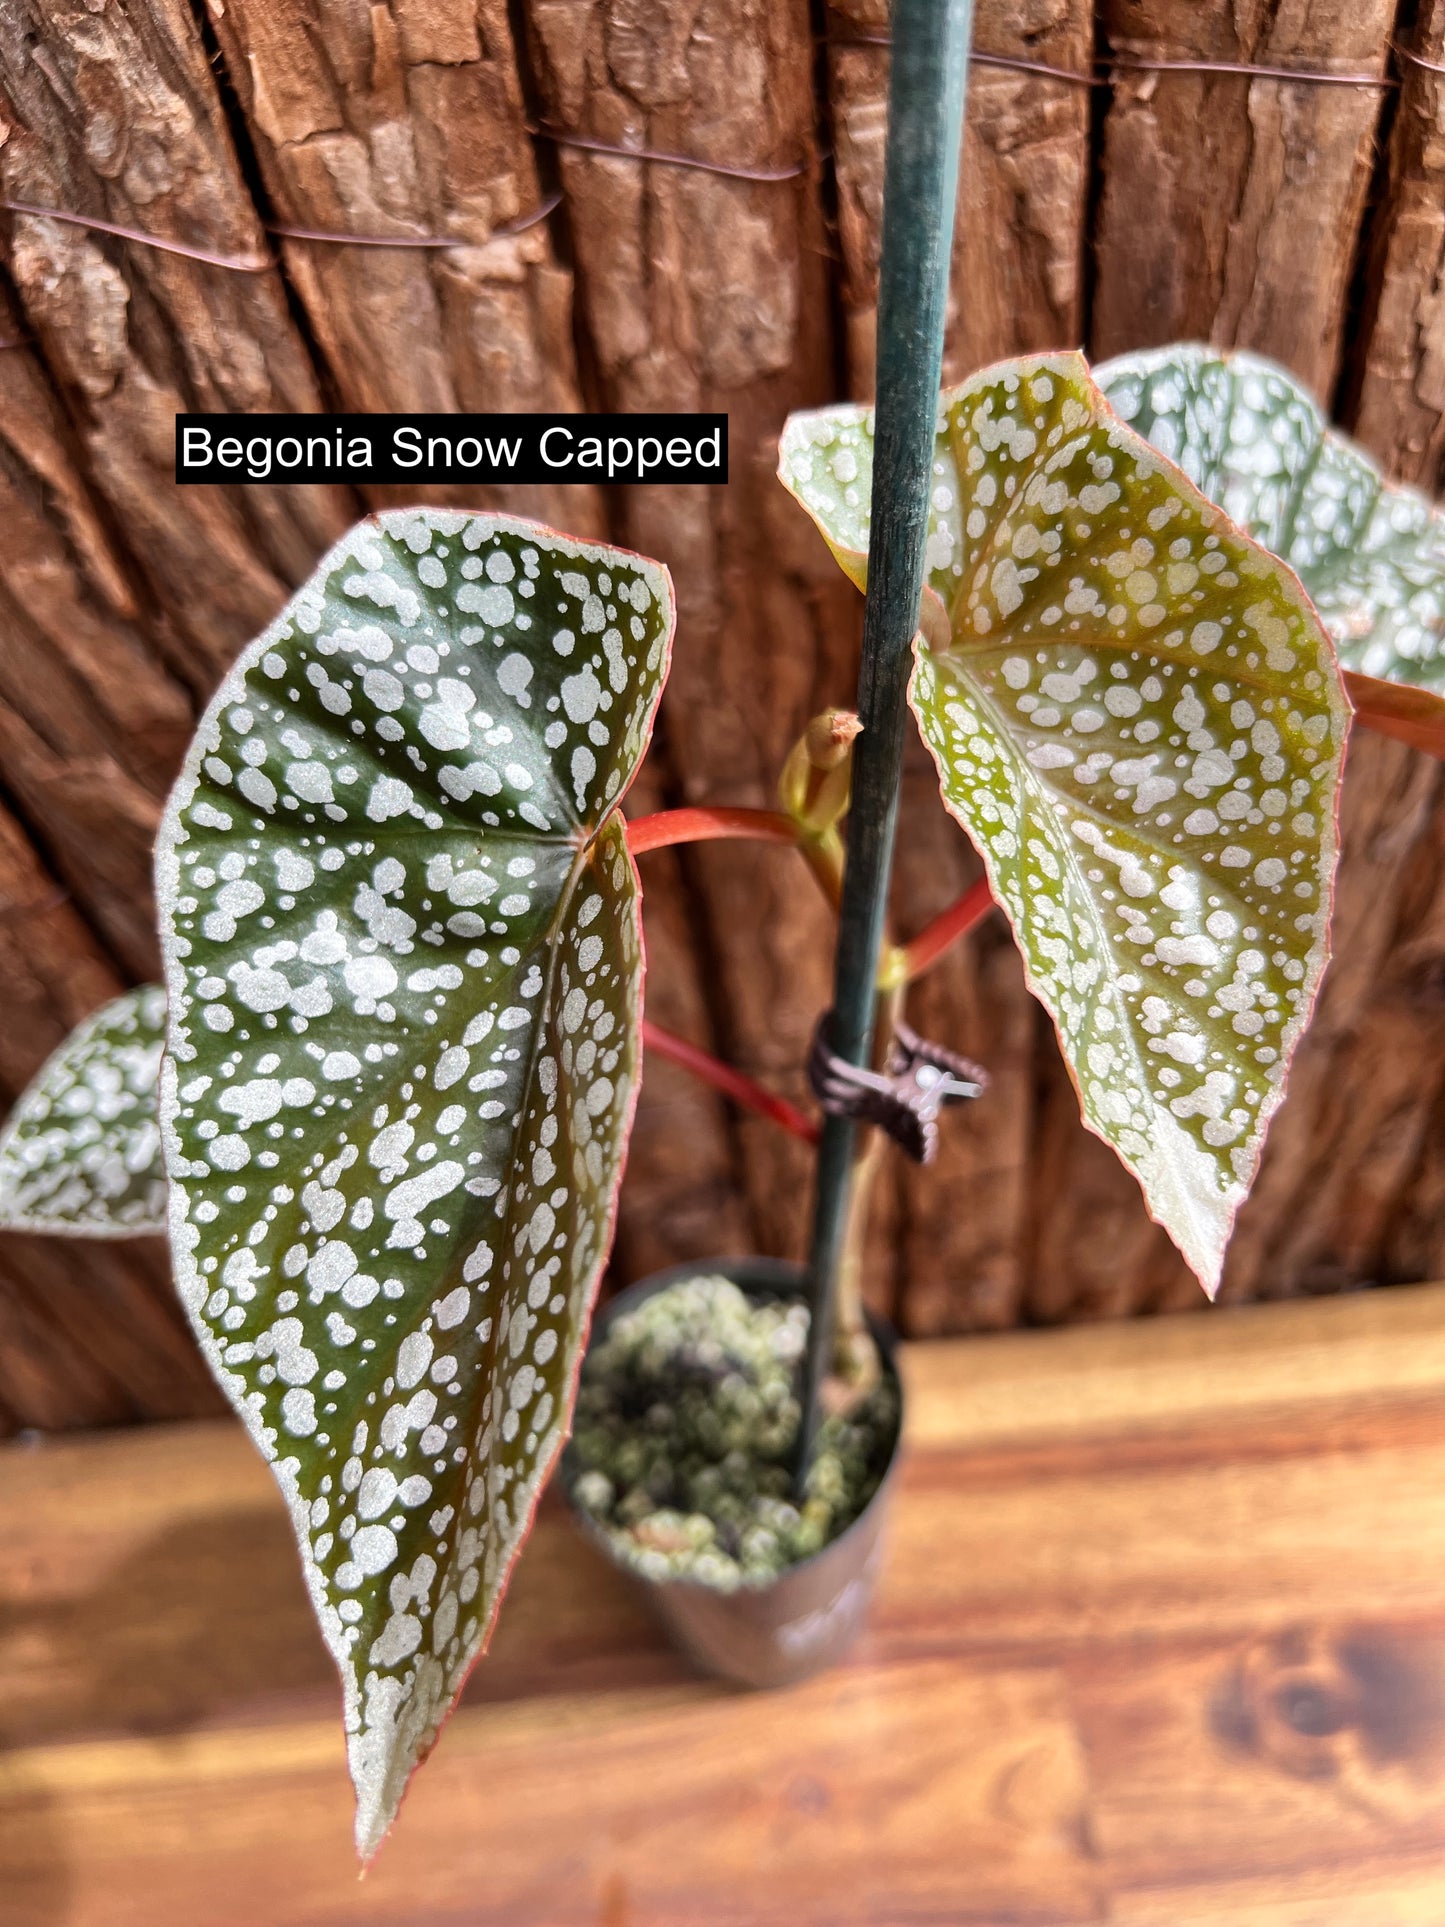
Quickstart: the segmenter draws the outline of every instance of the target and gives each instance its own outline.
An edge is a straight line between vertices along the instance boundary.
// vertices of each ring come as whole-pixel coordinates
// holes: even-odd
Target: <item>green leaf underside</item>
[[[1284,368],[1252,355],[1184,345],[1114,359],[1094,371],[1115,412],[1187,473],[1209,498],[1296,571],[1336,644],[1340,663],[1354,673],[1423,690],[1422,714],[1431,716],[1445,754],[1445,516],[1417,491],[1387,483],[1364,451],[1331,428],[1307,391]]]
[[[161,988],[149,985],[114,1000],[77,1028],[49,1058],[18,1101],[0,1138],[0,1228],[113,1238],[163,1232],[166,1222],[166,1187],[156,1117],[155,1091],[164,1040],[166,998]]]
[[[608,1245],[637,1078],[642,968],[639,893],[616,806],[643,754],[666,671],[673,619],[670,580],[655,564],[505,517],[427,511],[381,515],[353,529],[233,671],[206,715],[169,809],[157,853],[172,1020],[160,1094],[178,1282],[215,1369],[274,1468],[290,1503],[316,1610],[343,1677],[360,1850],[373,1852],[490,1630],[504,1584],[569,1416],[587,1316]]]
[[[1020,945],[1031,986],[1054,1018],[1088,1126],[1112,1145],[1141,1182],[1148,1206],[1209,1290],[1216,1290],[1231,1222],[1256,1169],[1263,1133],[1324,964],[1335,855],[1335,809],[1347,714],[1329,644],[1293,579],[1110,413],[1078,355],[990,369],[942,398],[928,554],[929,586],[910,699],[939,771],[945,801],[976,841]],[[872,445],[869,414],[842,408],[792,418],[783,437],[781,474],[860,585],[866,569]]]

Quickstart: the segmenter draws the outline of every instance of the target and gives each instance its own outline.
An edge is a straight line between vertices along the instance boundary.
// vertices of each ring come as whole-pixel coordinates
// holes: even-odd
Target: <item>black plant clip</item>
[[[944,1105],[979,1097],[988,1085],[988,1074],[976,1063],[923,1038],[902,1022],[895,1025],[885,1069],[881,1072],[854,1066],[834,1054],[829,1041],[829,1015],[824,1016],[815,1034],[808,1065],[811,1088],[828,1115],[847,1116],[875,1124],[893,1138],[911,1159],[923,1165],[932,1161],[938,1146],[938,1114]]]

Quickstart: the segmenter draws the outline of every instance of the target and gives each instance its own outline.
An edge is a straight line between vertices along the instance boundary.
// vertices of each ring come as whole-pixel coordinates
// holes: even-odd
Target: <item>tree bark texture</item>
[[[188,695],[153,651],[140,620],[137,594],[88,490],[64,414],[34,352],[20,346],[0,354],[0,526],[5,530],[6,564],[0,575],[0,757],[5,787],[43,838],[56,872],[127,972],[146,977],[158,969],[154,916],[149,901],[151,848],[162,802],[191,730]],[[21,323],[9,299],[0,293],[0,332],[15,340]]]
[[[1347,414],[1355,433],[1402,479],[1429,488],[1436,486],[1445,452],[1445,0],[1423,0],[1413,32],[1404,43],[1418,59],[1401,58],[1401,94],[1390,146],[1388,189],[1372,240],[1368,330]]]
[[[174,480],[174,416],[179,409],[317,410],[323,398],[277,271],[237,272],[39,215],[10,213],[8,257],[22,308],[70,411],[97,487],[117,517],[158,598],[194,651],[194,679],[204,687],[275,610],[278,601],[352,517],[355,507],[343,490],[275,485],[179,490]],[[15,0],[0,11],[0,192],[9,200],[91,216],[206,250],[260,259],[268,243],[240,168],[198,25],[183,0]]]
[[[1084,343],[1084,216],[1090,176],[1090,88],[1084,83],[977,64],[970,71],[962,170],[945,347],[944,380],[952,381],[1006,356]],[[852,393],[872,396],[887,107],[887,0],[833,0],[828,27],[828,101],[835,155],[838,235],[843,258],[842,290]],[[1090,0],[979,0],[974,45],[987,53],[1026,59],[1086,78],[1093,55],[1093,10]]]
[[[274,0],[208,0],[208,12],[238,92],[275,218],[284,225],[339,235],[454,238],[455,245],[437,249],[381,248],[282,238],[286,264],[340,407],[362,411],[565,410],[581,405],[572,339],[572,286],[545,218],[512,235],[506,227],[538,212],[544,198],[526,118],[505,0],[399,0],[393,8],[274,4]],[[602,510],[595,489],[559,484],[550,487],[426,489],[426,500],[505,508],[589,535],[602,532]]]
[[[149,843],[198,703],[362,503],[345,488],[175,488],[171,421],[177,409],[723,409],[730,415],[731,481],[725,488],[447,490],[444,499],[532,514],[656,554],[673,568],[681,607],[674,671],[634,812],[688,803],[768,805],[781,759],[814,710],[852,694],[861,603],[772,477],[786,413],[871,388],[888,65],[886,0],[566,0],[0,0],[0,195],[272,264],[245,274],[40,216],[1,212],[0,609],[0,1105],[8,1102],[78,1018],[155,969]],[[947,343],[948,379],[1006,355],[1083,343],[1100,355],[1190,335],[1259,349],[1292,365],[1400,476],[1437,489],[1445,446],[1445,77],[1386,54],[1393,33],[1424,60],[1445,61],[1445,0],[979,0],[978,47],[1108,84],[974,66]],[[1229,1258],[1227,1297],[1266,1297],[1445,1273],[1445,779],[1438,764],[1361,733],[1351,750],[1334,965]],[[869,1249],[869,1296],[915,1332],[984,1328],[1204,1304],[1113,1154],[1084,1132],[1048,1021],[1029,997],[1004,921],[991,916],[910,994],[911,1021],[990,1065],[988,1098],[948,1117],[934,1167],[885,1166]],[[807,1104],[802,1061],[831,987],[830,919],[805,868],[784,849],[715,845],[644,858],[650,1017]],[[0,1239],[0,1428],[97,1423],[215,1408],[155,1247]],[[620,1280],[686,1257],[803,1249],[812,1181],[808,1152],[653,1056],[638,1113],[613,1273]],[[908,765],[894,924],[908,936],[979,874],[918,753]],[[1127,62],[1184,59],[1265,64],[1400,81],[1398,89],[1138,69]],[[436,250],[353,246],[268,235],[267,222],[359,237],[444,238]],[[444,498],[432,489],[376,491],[374,501]],[[590,152],[569,135],[631,150],[636,159]],[[707,169],[800,170],[764,181]]]
[[[1387,92],[1383,87],[1310,83],[1216,73],[1140,72],[1121,64],[1114,68],[1103,143],[1092,346],[1097,357],[1188,338],[1251,348],[1282,362],[1327,400],[1340,370],[1349,297],[1378,127]],[[1384,79],[1396,0],[1100,0],[1101,46],[1124,61],[1214,61]]]

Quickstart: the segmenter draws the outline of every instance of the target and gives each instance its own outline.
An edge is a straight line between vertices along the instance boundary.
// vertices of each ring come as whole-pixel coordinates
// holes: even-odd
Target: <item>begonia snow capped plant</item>
[[[609,1245],[644,1046],[640,857],[670,842],[743,835],[795,846],[839,909],[836,991],[811,1064],[825,1109],[808,1304],[769,1303],[752,1319],[740,1264],[602,1339],[614,1375],[584,1392],[584,1425],[616,1458],[574,1480],[574,1499],[636,1526],[665,1576],[749,1581],[753,1554],[793,1557],[776,1595],[842,1550],[893,1442],[857,1418],[886,1379],[860,1306],[862,1203],[877,1144],[848,1113],[881,1118],[922,1152],[941,1096],[977,1090],[973,1068],[906,1030],[905,988],[995,902],[1006,914],[1077,1086],[1084,1119],[1135,1172],[1147,1203],[1211,1293],[1326,960],[1348,705],[1423,747],[1445,751],[1445,540],[1429,505],[1384,483],[1280,370],[1191,348],[1089,371],[1076,354],[1005,363],[937,398],[970,6],[896,0],[879,312],[878,417],[847,407],[793,418],[782,439],[780,475],[867,597],[858,711],[819,718],[782,771],[779,810],[685,810],[623,820],[667,674],[675,617],[670,577],[653,561],[504,516],[421,509],[375,516],[349,533],[230,673],[204,716],[165,815],[156,857],[166,980],[100,1012],[45,1065],[0,1139],[0,1218],[23,1227],[118,1237],[168,1227],[180,1291],[205,1353],[287,1497],[317,1618],[341,1674],[360,1851],[373,1852],[487,1639],[543,1485],[569,1429],[590,1315]],[[987,883],[900,943],[882,931],[910,638],[910,701],[950,808],[982,855]],[[807,1134],[795,1110],[715,1065],[713,1080]],[[686,1492],[675,1494],[657,1435],[685,1417]],[[834,1618],[863,1575],[777,1630],[792,1637]],[[735,1488],[754,1438],[767,1434],[753,1510]],[[631,1400],[646,1441],[608,1431]]]
[[[0,1149],[0,1209],[15,1226],[118,1237],[168,1225],[180,1290],[205,1352],[287,1495],[317,1616],[342,1675],[361,1847],[372,1850],[480,1651],[568,1422],[591,1304],[605,1263],[640,1070],[643,959],[637,855],[694,836],[751,834],[797,844],[833,888],[852,724],[825,720],[790,760],[782,810],[621,815],[666,679],[675,615],[667,571],[640,557],[499,515],[409,510],[356,527],[228,675],[199,728],[160,832],[156,865],[168,983],[126,996],[77,1032],[22,1099]],[[1192,349],[1089,371],[1075,355],[989,369],[943,398],[912,703],[949,807],[973,837],[1076,1080],[1084,1117],[1137,1174],[1147,1202],[1211,1292],[1326,957],[1347,704],[1336,657],[1383,682],[1419,740],[1440,748],[1441,523],[1419,499],[1384,487],[1277,369]],[[793,418],[782,441],[782,477],[859,582],[869,538],[871,419],[852,407]],[[879,984],[896,1019],[903,985],[988,906],[979,890],[912,942],[886,948]],[[1296,561],[1336,641],[1293,572],[1198,491],[1184,465]],[[1170,461],[1110,408],[1108,392],[1155,438],[1169,425]],[[846,1356],[859,1323],[845,1306],[836,1343]]]

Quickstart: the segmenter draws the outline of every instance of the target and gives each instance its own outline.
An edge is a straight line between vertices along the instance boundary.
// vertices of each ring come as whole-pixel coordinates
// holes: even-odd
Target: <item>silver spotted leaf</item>
[[[1334,640],[1350,694],[1363,722],[1445,758],[1445,515],[1415,490],[1387,483],[1366,453],[1331,428],[1307,391],[1289,372],[1258,356],[1188,344],[1116,358],[1094,372],[1116,412],[1187,473],[1208,497],[1295,570]]]
[[[157,862],[172,1023],[160,1094],[177,1280],[208,1356],[289,1498],[316,1613],[342,1674],[360,1851],[373,1852],[490,1631],[509,1570],[569,1421],[585,1328],[609,1242],[638,1073],[642,959],[638,887],[617,807],[644,752],[667,667],[674,606],[667,572],[643,559],[501,516],[428,511],[378,515],[350,532],[230,674],[204,718],[163,823]]]
[[[156,1085],[164,1042],[166,998],[159,986],[147,986],[118,997],[80,1025],[49,1058],[17,1102],[0,1137],[0,1228],[119,1239],[166,1229],[166,1185],[156,1113]]]
[[[1053,1017],[1088,1127],[1109,1142],[1140,1181],[1147,1205],[1212,1294],[1233,1219],[1256,1170],[1263,1136],[1325,962],[1336,847],[1335,814],[1348,713],[1329,642],[1292,575],[1241,533],[1172,466],[1114,417],[1078,355],[1061,355],[989,369],[941,399],[925,597],[910,700],[938,767],[944,800],[980,848],[993,892],[1010,916],[1031,987]],[[859,408],[793,416],[783,436],[781,474],[857,582],[866,574],[872,451],[872,418]]]

